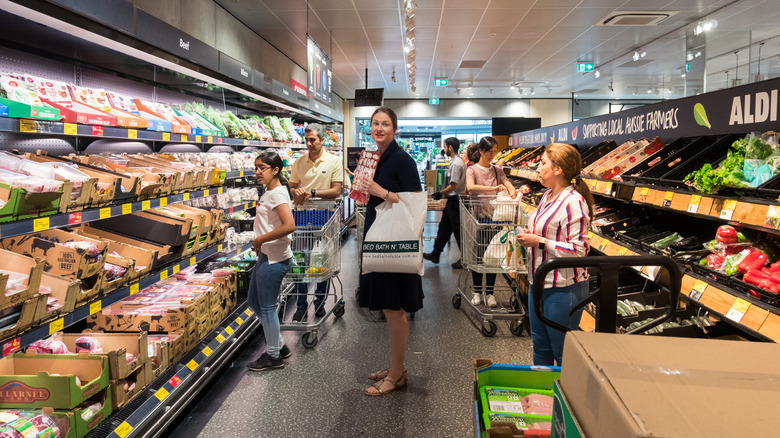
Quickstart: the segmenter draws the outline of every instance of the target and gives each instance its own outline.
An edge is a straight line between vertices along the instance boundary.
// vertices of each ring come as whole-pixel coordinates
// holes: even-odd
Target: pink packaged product
[[[235,272],[237,272],[233,269],[225,268],[219,268],[221,269],[216,269],[211,272],[211,274],[215,277],[228,277],[234,273]]]
[[[107,281],[112,281],[123,276],[127,273],[127,268],[109,263],[104,263],[104,268],[107,273]]]
[[[370,197],[367,186],[363,181],[369,181],[373,179],[379,159],[381,155],[378,151],[364,151],[354,173],[355,177],[354,178],[355,182],[351,191],[349,197],[359,202],[367,203]]]
[[[39,354],[69,354],[70,352],[67,347],[64,343],[60,341],[50,340],[41,340],[34,342],[27,347],[27,350],[32,350]]]
[[[530,394],[522,399],[523,412],[528,414],[552,416],[553,401],[553,397],[539,394]]]
[[[46,308],[46,312],[50,312],[58,309],[62,307],[62,305],[57,298],[49,297],[47,300]]]
[[[39,411],[30,411],[30,412],[10,410],[0,411],[0,438],[64,438],[68,433],[69,423],[67,419],[62,419],[65,421],[58,421],[51,417]]]
[[[20,292],[26,289],[26,281],[28,280],[28,276],[23,274],[11,271],[0,269],[0,274],[4,274],[9,276],[5,289],[5,296],[10,296]]]
[[[76,353],[80,352],[85,351],[90,353],[97,354],[103,353],[103,349],[99,341],[93,337],[83,336],[76,339]]]

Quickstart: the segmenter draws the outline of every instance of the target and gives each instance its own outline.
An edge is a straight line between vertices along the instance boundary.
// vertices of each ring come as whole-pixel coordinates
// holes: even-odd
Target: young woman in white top
[[[538,171],[540,182],[550,189],[545,193],[536,209],[529,218],[528,233],[518,234],[517,241],[522,245],[530,248],[528,259],[529,270],[528,277],[531,284],[536,269],[546,260],[557,257],[585,257],[589,249],[588,236],[594,201],[589,189],[579,176],[582,166],[580,154],[575,147],[565,144],[550,144],[544,151]],[[588,295],[588,270],[569,268],[554,270],[547,275],[544,286],[544,316],[575,330],[579,324],[582,308],[570,315],[572,308]],[[529,315],[533,345],[533,355],[534,365],[561,365],[564,333],[546,325],[537,318],[533,306],[532,291],[538,285],[530,284],[529,291]]]
[[[493,137],[485,136],[478,142],[479,160],[475,165],[468,167],[466,175],[466,185],[469,195],[473,198],[479,199],[494,198],[499,192],[506,191],[513,199],[516,194],[515,188],[507,178],[503,170],[491,164],[498,151],[497,142]],[[496,277],[496,273],[486,273],[485,278],[485,294],[486,302],[489,307],[497,307],[497,302],[494,297],[493,292]],[[481,292],[483,273],[472,271],[474,291],[472,298],[472,304],[476,306],[482,303],[482,296]],[[481,257],[487,248],[494,233],[490,233],[486,230],[480,230],[479,235],[475,244],[479,245],[479,257]],[[490,216],[493,212],[487,211],[483,215]]]
[[[282,281],[291,264],[293,254],[291,248],[291,234],[295,229],[287,180],[282,174],[283,162],[280,156],[274,152],[266,152],[255,160],[255,172],[258,184],[265,184],[265,191],[257,205],[254,226],[255,238],[252,244],[258,256],[257,263],[251,277],[248,292],[248,303],[250,308],[257,313],[262,325],[268,350],[257,360],[248,365],[250,370],[257,371],[284,367],[283,359],[290,356],[290,350],[283,342],[276,306]]]

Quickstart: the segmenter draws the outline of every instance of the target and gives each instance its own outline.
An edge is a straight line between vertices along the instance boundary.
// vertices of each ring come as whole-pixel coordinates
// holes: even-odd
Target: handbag
[[[363,274],[374,272],[397,273],[414,273],[423,276],[424,270],[422,254],[422,235],[427,209],[427,194],[423,192],[399,192],[400,202],[393,204],[384,202],[376,207],[376,219],[366,233],[362,247],[362,270]]]

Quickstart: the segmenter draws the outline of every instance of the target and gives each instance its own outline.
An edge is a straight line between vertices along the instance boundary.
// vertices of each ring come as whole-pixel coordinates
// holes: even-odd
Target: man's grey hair
[[[325,129],[322,125],[315,123],[311,123],[307,125],[306,126],[303,132],[308,133],[313,131],[316,132],[318,136],[321,141],[324,140]]]

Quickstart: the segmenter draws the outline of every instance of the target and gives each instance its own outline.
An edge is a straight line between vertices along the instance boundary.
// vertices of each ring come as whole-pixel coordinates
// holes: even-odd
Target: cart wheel
[[[496,325],[493,321],[487,320],[488,321],[484,321],[481,327],[481,331],[484,337],[492,337],[496,334],[497,330],[497,326]]]
[[[513,295],[510,299],[510,304],[511,308],[515,311],[519,310],[520,306],[520,304],[517,298]]]
[[[333,311],[334,317],[339,318],[343,316],[345,312],[345,305],[343,302],[339,302],[336,306]]]
[[[461,296],[459,295],[454,295],[452,298],[452,304],[455,309],[459,309],[461,306]]]
[[[522,336],[524,328],[522,321],[516,320],[518,321],[513,321],[510,325],[510,330],[513,335],[518,336]]]
[[[318,338],[316,332],[306,332],[302,337],[301,339],[302,343],[305,348],[313,348],[317,345],[318,341]]]

